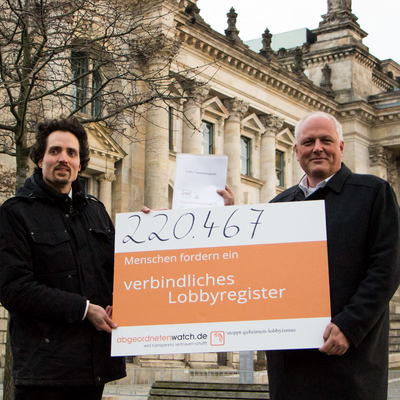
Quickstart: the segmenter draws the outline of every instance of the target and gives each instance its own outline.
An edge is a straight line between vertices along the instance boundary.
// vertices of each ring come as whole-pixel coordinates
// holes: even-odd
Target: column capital
[[[259,117],[259,118],[262,123],[266,128],[266,130],[264,134],[276,136],[279,131],[282,127],[284,123],[284,119],[272,114],[265,114],[260,116]]]
[[[234,120],[239,121],[243,118],[249,107],[249,104],[243,101],[236,98],[233,98],[229,99],[224,99],[223,101],[224,105],[227,109],[229,111],[230,115],[227,120]]]
[[[204,81],[200,80],[193,76],[176,73],[173,75],[175,79],[179,84],[183,91],[185,96],[184,101],[186,103],[193,103],[193,102],[197,105],[201,105],[204,101],[209,92],[210,88]]]
[[[189,98],[186,100],[185,104],[190,103],[194,103],[198,106],[200,107],[205,100],[207,95],[208,95],[210,88],[206,86],[202,85],[197,85],[199,86],[194,86],[190,88],[185,90],[187,93]]]
[[[105,181],[112,182],[116,180],[116,175],[113,173],[103,173],[99,175],[97,175],[95,179],[99,182]]]
[[[130,49],[133,55],[150,69],[159,67],[159,64],[167,64],[173,60],[179,52],[180,48],[180,42],[177,40],[162,33],[153,37],[145,45],[142,39],[136,39],[131,41],[130,45]]]

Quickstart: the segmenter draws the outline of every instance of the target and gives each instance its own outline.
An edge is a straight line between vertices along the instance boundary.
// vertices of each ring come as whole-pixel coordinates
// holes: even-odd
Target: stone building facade
[[[87,127],[90,137],[91,163],[82,176],[90,193],[100,198],[112,217],[117,213],[139,210],[144,204],[151,208],[166,208],[171,206],[174,184],[176,157],[177,153],[210,154],[224,154],[228,156],[228,183],[234,191],[237,204],[266,203],[281,191],[299,182],[303,174],[295,158],[294,147],[294,126],[301,117],[313,111],[324,111],[332,114],[343,124],[345,144],[343,161],[355,172],[373,174],[388,180],[399,196],[400,184],[398,177],[400,150],[400,65],[392,60],[380,60],[373,56],[362,42],[367,34],[359,25],[351,7],[351,1],[327,0],[327,13],[323,16],[318,28],[312,31],[308,42],[297,48],[274,51],[271,47],[271,34],[267,28],[263,35],[262,46],[259,52],[252,51],[240,38],[240,33],[236,28],[236,13],[230,9],[225,36],[213,30],[202,17],[196,0],[181,1],[163,0],[173,5],[171,14],[160,23],[181,45],[175,63],[166,66],[164,57],[153,58],[144,68],[157,69],[169,68],[172,80],[175,72],[184,70],[193,71],[190,89],[186,89],[186,81],[175,81],[176,90],[184,91],[189,99],[169,104],[155,104],[139,116],[136,121],[137,139],[133,144],[124,137],[111,135],[95,123]],[[134,358],[135,363],[143,367],[167,367],[218,368],[222,365],[238,368],[239,357],[237,353],[222,354],[210,353],[162,356],[146,356]],[[390,346],[392,366],[396,364],[400,347],[400,295],[396,294],[391,304],[391,329]],[[263,366],[263,356],[255,355],[256,365]],[[0,163],[10,166],[9,159],[0,159]]]

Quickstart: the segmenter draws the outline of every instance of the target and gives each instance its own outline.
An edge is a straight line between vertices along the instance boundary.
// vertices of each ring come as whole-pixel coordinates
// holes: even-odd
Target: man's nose
[[[316,152],[321,152],[323,151],[323,147],[321,142],[318,138],[315,142],[313,151]]]
[[[68,163],[68,156],[66,152],[61,152],[60,155],[58,162],[59,160],[59,163]]]

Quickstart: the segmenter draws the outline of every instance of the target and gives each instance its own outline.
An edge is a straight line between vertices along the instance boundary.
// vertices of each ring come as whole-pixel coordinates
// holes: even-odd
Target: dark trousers
[[[104,387],[104,385],[100,386],[64,387],[29,386],[15,386],[15,400],[101,400]]]

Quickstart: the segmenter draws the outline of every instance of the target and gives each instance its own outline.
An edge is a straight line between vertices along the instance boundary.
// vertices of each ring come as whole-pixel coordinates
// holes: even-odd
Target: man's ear
[[[43,159],[41,159],[40,161],[39,159],[38,166],[40,168],[42,168],[43,163]]]
[[[295,144],[295,148],[294,146],[297,161],[299,161],[298,156],[298,149],[297,144]]]

